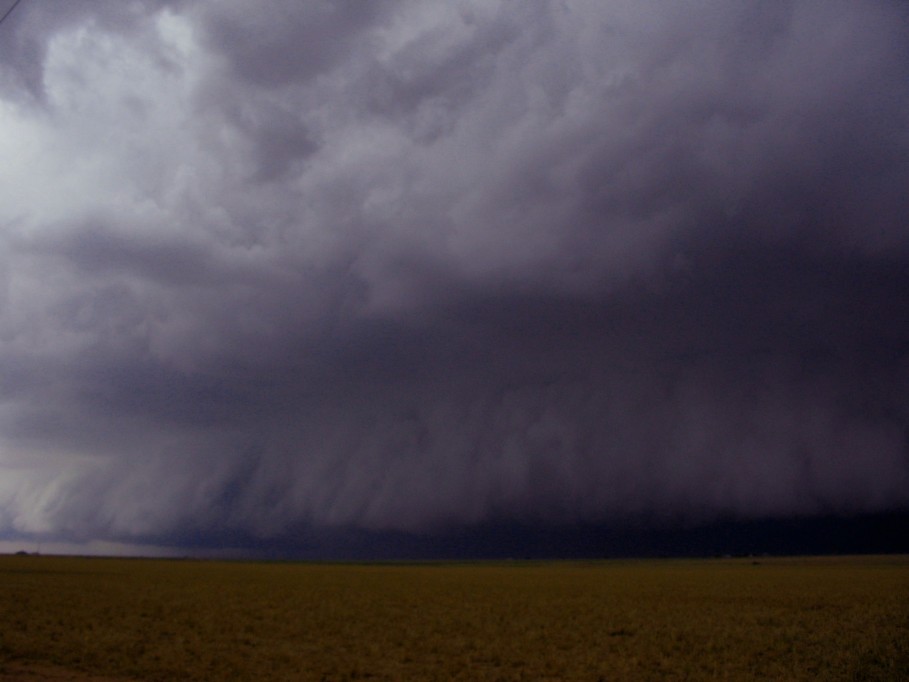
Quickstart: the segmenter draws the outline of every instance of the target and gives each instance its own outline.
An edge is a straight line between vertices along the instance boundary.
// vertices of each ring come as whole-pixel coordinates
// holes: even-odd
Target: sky
[[[294,0],[21,0],[0,27],[0,539],[7,546],[158,548],[391,555],[481,534],[484,542],[448,546],[522,553],[521,538],[560,538],[552,547],[609,554],[609,539],[718,525],[886,517],[909,509],[909,4],[893,1],[357,0],[298,2]]]

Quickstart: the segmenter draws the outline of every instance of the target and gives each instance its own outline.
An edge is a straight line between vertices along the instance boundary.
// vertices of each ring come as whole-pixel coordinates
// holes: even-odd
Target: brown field
[[[344,680],[909,680],[909,556],[740,560],[464,564],[354,565],[259,563],[0,556],[0,680]]]

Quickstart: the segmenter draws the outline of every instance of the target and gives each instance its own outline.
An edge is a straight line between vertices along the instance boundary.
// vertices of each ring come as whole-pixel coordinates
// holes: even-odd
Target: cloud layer
[[[909,126],[909,13],[896,2],[463,2],[145,2],[54,7],[24,1],[0,28],[0,505],[0,532],[112,541],[230,534],[281,539],[304,527],[421,532],[491,522],[594,523],[643,518],[684,520],[887,511],[909,505]]]

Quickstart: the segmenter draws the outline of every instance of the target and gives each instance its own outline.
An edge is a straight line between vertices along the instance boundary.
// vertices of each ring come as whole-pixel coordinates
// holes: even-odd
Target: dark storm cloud
[[[232,1],[207,5],[198,10],[206,39],[217,50],[223,51],[235,75],[255,87],[274,87],[306,81],[318,74],[328,70],[355,52],[364,32],[378,22],[392,4],[382,0],[365,4],[354,0],[342,0],[335,2],[297,3],[289,0],[268,0],[251,13],[245,3]]]
[[[0,350],[0,520],[3,530],[89,539],[282,538],[324,527],[423,532],[472,524],[598,523],[634,519],[701,520],[885,511],[909,505],[909,234],[904,217],[909,209],[909,59],[905,7],[896,3],[454,3],[292,3],[275,0],[249,8],[241,3],[102,4],[52,15],[26,1],[4,44],[3,154],[17,163],[3,175]],[[41,108],[24,104],[24,92],[40,93]]]

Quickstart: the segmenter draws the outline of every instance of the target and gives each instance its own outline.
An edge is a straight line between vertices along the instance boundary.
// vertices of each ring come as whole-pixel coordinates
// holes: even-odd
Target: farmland
[[[720,679],[743,680],[909,680],[909,557],[623,561],[572,563],[380,564],[257,563],[18,556],[0,558],[0,671],[22,665],[46,665],[121,679],[152,680],[622,680]]]

